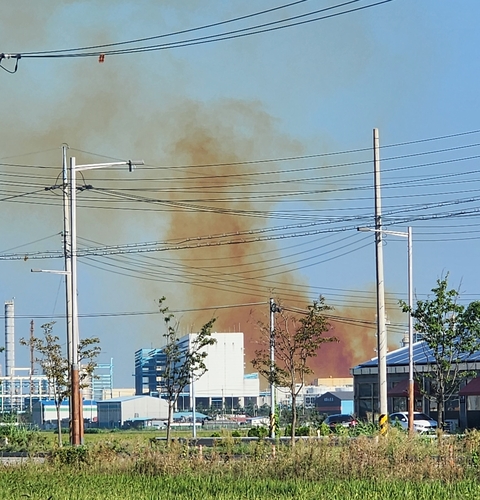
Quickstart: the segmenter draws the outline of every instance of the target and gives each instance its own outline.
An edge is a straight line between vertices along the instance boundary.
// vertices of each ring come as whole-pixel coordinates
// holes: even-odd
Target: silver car
[[[431,432],[436,431],[437,427],[437,421],[432,418],[424,413],[418,412],[414,412],[413,415],[414,423],[413,421],[414,431],[422,433],[427,432]],[[408,412],[397,412],[389,415],[389,420],[392,425],[398,422],[403,429],[408,429]]]

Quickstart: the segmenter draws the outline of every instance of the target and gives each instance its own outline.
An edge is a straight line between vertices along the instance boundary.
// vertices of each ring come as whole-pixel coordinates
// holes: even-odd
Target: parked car
[[[332,429],[336,429],[334,428],[338,426],[347,427],[351,427],[356,426],[358,422],[352,415],[348,414],[335,414],[333,415],[329,415],[323,422]]]
[[[151,427],[156,430],[165,430],[167,427],[167,421],[154,421],[151,423]]]
[[[414,421],[413,423],[414,427],[414,431],[422,433],[423,432],[435,431],[437,428],[437,421],[432,418],[424,413],[418,412],[413,412]],[[391,424],[399,423],[403,429],[408,429],[408,412],[397,412],[390,415],[389,418]]]

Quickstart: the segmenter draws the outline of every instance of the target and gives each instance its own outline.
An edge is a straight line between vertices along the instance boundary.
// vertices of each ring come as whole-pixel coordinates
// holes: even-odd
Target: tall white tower
[[[15,355],[14,348],[15,350],[14,327],[14,299],[5,302],[5,376],[10,377],[13,373],[13,369],[15,365]]]

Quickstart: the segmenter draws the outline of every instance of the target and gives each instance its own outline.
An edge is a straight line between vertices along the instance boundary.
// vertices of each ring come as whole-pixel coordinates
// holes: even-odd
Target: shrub
[[[53,462],[62,465],[71,465],[78,466],[82,464],[88,463],[89,454],[87,446],[67,446],[65,447],[57,448],[51,452],[50,458]]]
[[[103,429],[97,428],[91,427],[93,428],[85,428],[84,430],[84,434],[99,434],[107,432]]]
[[[258,427],[253,427],[249,429],[248,433],[248,437],[253,437],[264,438],[268,436],[269,434],[269,430],[267,427],[263,426],[256,426]]]
[[[310,436],[314,434],[314,433],[313,429],[309,426],[307,425],[303,425],[296,429],[296,436]]]
[[[62,435],[65,434],[69,434],[70,431],[69,428],[65,427],[62,427],[61,430]],[[59,429],[55,428],[51,431],[55,434],[58,434],[58,430]]]
[[[0,426],[0,435],[3,448],[9,451],[29,451],[42,446],[45,442],[46,438],[40,434],[39,430],[30,430],[24,426],[13,423],[11,423]]]
[[[323,421],[318,428],[317,430],[317,434],[321,436],[326,436],[330,435],[331,431],[330,427],[326,424]]]
[[[311,436],[316,434],[316,433],[313,428],[307,425],[303,425],[297,428],[296,427],[295,434],[297,436]],[[285,429],[284,433],[287,437],[291,436],[291,424],[288,424]]]
[[[356,426],[349,428],[349,436],[359,436],[363,435],[368,436],[373,436],[378,434],[379,430],[378,424],[370,422],[359,421]]]

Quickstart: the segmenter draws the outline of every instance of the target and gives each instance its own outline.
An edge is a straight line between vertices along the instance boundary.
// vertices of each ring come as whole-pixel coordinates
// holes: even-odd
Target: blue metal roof
[[[413,363],[416,365],[426,365],[435,362],[432,349],[428,347],[425,341],[420,341],[413,344],[412,348],[413,354]],[[386,361],[387,366],[408,366],[409,362],[409,350],[407,346],[388,353],[387,352]],[[460,360],[466,362],[480,362],[480,351],[477,351],[472,354],[459,356]],[[362,368],[377,367],[378,365],[378,357],[375,357],[354,367],[353,370]]]

